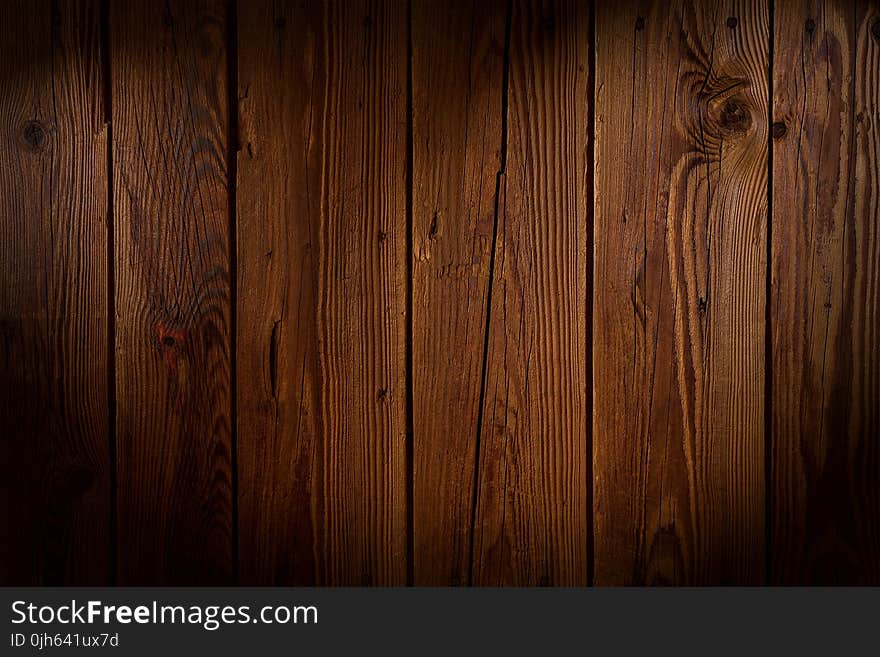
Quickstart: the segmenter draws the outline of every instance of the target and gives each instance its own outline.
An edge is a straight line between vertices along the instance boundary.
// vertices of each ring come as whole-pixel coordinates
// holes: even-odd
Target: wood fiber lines
[[[880,8],[875,0],[258,0],[8,1],[0,7],[0,532],[0,584],[338,586],[487,586],[880,584]]]

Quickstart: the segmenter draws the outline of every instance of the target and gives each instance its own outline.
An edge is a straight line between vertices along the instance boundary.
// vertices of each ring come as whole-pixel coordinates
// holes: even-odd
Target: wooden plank
[[[587,270],[589,242],[588,226],[589,6],[579,1],[514,2],[510,19],[509,58],[505,94],[505,131],[497,189],[496,223],[489,322],[479,452],[479,478],[474,521],[472,583],[479,585],[583,585],[587,583],[588,509],[588,475]]]
[[[0,421],[2,436],[0,524],[0,585],[108,584],[110,574],[110,469],[108,377],[107,134],[104,114],[100,8],[98,2],[54,3],[43,1],[2,3],[0,50],[0,309]]]
[[[483,364],[497,174],[501,166],[502,92],[507,4],[501,0],[483,2],[415,0],[412,10],[413,164],[413,343],[414,509],[413,513],[414,573],[416,585],[466,585],[469,571],[477,430]]]
[[[596,86],[594,404],[595,580],[597,584],[758,584],[765,578],[764,414],[769,22],[766,2],[622,2],[596,6]]]
[[[111,45],[115,246],[119,545],[119,582],[125,584],[218,584],[230,581],[232,566],[231,372],[229,238],[226,158],[227,146],[226,29],[223,1],[211,0],[196,3],[177,0],[162,4],[141,0],[111,7]]]
[[[404,584],[407,574],[406,369],[406,250],[407,10],[403,2],[330,2],[284,7],[261,3],[241,7],[241,36],[260,48],[240,54],[241,142],[238,198],[240,294],[239,388],[240,413],[242,578],[253,583]]]
[[[318,222],[321,216],[321,172],[314,148],[320,148],[320,116],[312,112],[323,100],[326,62],[322,44],[323,8],[317,1],[298,5],[268,1],[242,3],[238,15],[240,136],[237,191],[238,303],[238,388],[240,582],[249,585],[313,585],[317,582],[315,503],[318,499],[322,434],[319,409],[321,386],[318,355],[317,282]]]
[[[772,578],[779,584],[880,584],[880,399],[880,300],[877,293],[880,245],[880,88],[880,13],[875,3],[830,1],[777,3],[775,15],[772,272],[773,383],[772,388]]]

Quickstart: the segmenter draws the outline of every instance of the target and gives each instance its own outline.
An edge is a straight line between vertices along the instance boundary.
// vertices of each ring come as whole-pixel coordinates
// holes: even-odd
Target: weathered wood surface
[[[100,5],[96,2],[64,4],[41,2],[3,2],[0,11],[3,36],[0,40],[0,341],[0,479],[4,493],[0,502],[0,585],[108,584],[111,565],[109,380],[107,130],[105,118]]]
[[[39,1],[0,6],[0,553],[0,583],[338,585],[880,584],[880,237],[880,12],[876,0],[595,1],[534,0],[201,0],[160,2]]]
[[[201,2],[175,1],[163,4],[143,0],[110,6],[112,94],[116,328],[119,583],[123,584],[218,583],[231,581],[233,570],[233,486],[231,420],[230,246],[227,186],[227,29],[224,3],[219,0]]]
[[[764,433],[765,320],[768,124],[768,7],[761,2],[664,2],[597,5],[596,48],[596,153],[595,176],[594,406],[595,576],[596,584],[755,584],[764,581],[765,528]]]
[[[880,300],[877,290],[880,267],[880,111],[880,12],[875,4],[832,1],[776,3],[773,126],[772,336],[773,340],[771,571],[774,584],[880,584],[880,324]]]
[[[587,310],[588,216],[588,119],[591,107],[588,87],[589,9],[584,3],[563,1],[546,3],[512,2],[505,87],[505,122],[496,192],[492,279],[480,415],[477,426],[480,435],[471,581],[474,585],[586,585],[588,576],[587,553],[590,510],[587,505],[589,449],[588,436]]]
[[[414,0],[412,21],[413,153],[413,329],[414,499],[414,578],[417,585],[468,584],[471,557],[477,434],[486,336],[487,306],[499,170],[502,164],[505,46],[505,29],[509,8],[503,0],[485,2]]]
[[[407,15],[405,3],[308,2],[301,6],[276,7],[272,2],[241,7],[241,38],[260,47],[244,52],[239,61],[239,88],[242,122],[238,200],[239,234],[239,371],[242,537],[242,577],[251,583],[405,584],[407,579],[406,360],[406,257]]]

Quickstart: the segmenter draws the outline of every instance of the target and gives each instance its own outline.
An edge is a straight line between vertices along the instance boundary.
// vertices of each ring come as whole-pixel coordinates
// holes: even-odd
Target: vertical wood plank
[[[108,378],[107,133],[104,115],[100,4],[86,1],[61,4],[44,1],[3,3],[0,12],[0,176],[0,369],[0,420],[3,448],[0,470],[0,585],[108,584],[110,573],[110,475]]]
[[[227,145],[226,28],[223,2],[217,0],[156,2],[142,1],[111,5],[111,57],[113,112],[117,392],[119,579],[121,584],[218,584],[230,581],[232,570],[231,374],[229,236],[226,159]]]
[[[507,3],[500,0],[487,2],[414,0],[412,12],[413,160],[413,283],[414,575],[416,585],[467,584],[469,571],[477,431],[486,328],[486,307],[492,246],[497,172],[501,167],[502,91]]]
[[[242,51],[239,63],[242,149],[239,155],[239,336],[241,556],[243,578],[254,583],[404,584],[407,573],[406,370],[406,262],[407,6],[402,2],[379,0],[368,2],[308,2],[301,6],[256,3],[241,8],[241,35],[257,48],[252,54]]]
[[[880,345],[878,285],[880,230],[880,13],[876,3],[804,0],[777,4],[775,17],[772,293],[773,386],[772,411],[772,581],[783,584],[880,584]]]
[[[479,478],[474,521],[472,583],[480,585],[584,585],[587,581],[588,514],[587,499],[588,446],[587,303],[588,224],[587,183],[589,95],[588,87],[589,9],[587,3],[561,0],[557,2],[513,2],[510,24],[509,64],[506,94],[506,126],[496,193],[494,254],[479,455]]]
[[[241,3],[238,16],[239,138],[237,195],[238,299],[238,388],[240,582],[247,585],[314,585],[318,580],[316,547],[322,440],[317,311],[318,242],[321,213],[321,115],[327,66],[323,36],[324,7],[321,2],[283,3],[268,1]]]
[[[763,582],[765,569],[764,412],[769,29],[766,2],[628,2],[597,5],[596,81],[594,405],[595,577],[596,584],[755,584]]]

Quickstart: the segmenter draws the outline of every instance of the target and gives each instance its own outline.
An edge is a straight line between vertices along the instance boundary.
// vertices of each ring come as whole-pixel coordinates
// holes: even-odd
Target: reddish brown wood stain
[[[616,0],[390,0],[51,2],[0,2],[0,551],[0,584],[478,585],[880,584],[880,10],[875,0]]]

